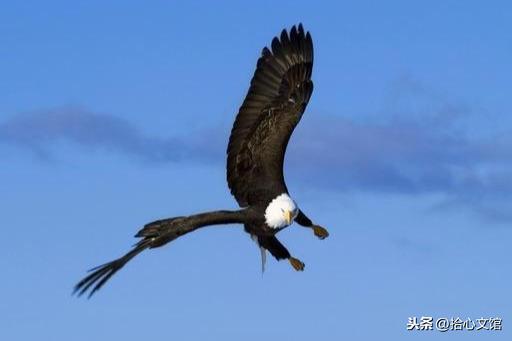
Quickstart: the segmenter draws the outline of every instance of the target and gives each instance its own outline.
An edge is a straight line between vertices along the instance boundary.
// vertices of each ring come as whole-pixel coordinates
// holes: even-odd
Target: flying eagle
[[[298,207],[295,201],[290,197],[283,175],[283,165],[286,148],[292,132],[302,117],[313,90],[313,84],[311,80],[313,61],[313,45],[310,33],[305,33],[302,24],[292,27],[290,31],[283,30],[280,36],[272,40],[271,49],[265,47],[262,51],[246,97],[237,115],[233,125],[227,149],[227,183],[241,209],[233,211],[223,210],[159,220],[148,224],[134,236],[142,239],[124,256],[90,270],[91,273],[75,285],[74,292],[81,296],[90,289],[89,297],[99,289],[119,270],[130,260],[145,249],[160,247],[183,235],[205,226],[231,224],[243,224],[245,230],[260,247],[263,269],[267,250],[278,260],[287,260],[296,271],[303,271],[304,263],[293,257],[285,247],[276,237],[277,233],[295,222],[311,229],[321,240],[328,236],[327,230],[313,223]]]

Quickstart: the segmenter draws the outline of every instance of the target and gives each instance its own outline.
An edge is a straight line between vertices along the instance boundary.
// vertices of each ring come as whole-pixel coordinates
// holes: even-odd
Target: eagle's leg
[[[267,250],[278,260],[287,259],[296,271],[303,271],[305,266],[303,262],[298,259],[291,256],[289,252],[284,245],[280,243],[278,239],[274,236],[258,236],[258,242],[260,246]]]
[[[324,239],[329,236],[329,235],[328,231],[324,228],[318,225],[314,224],[313,223],[300,209],[299,212],[295,220],[299,225],[312,229],[315,235],[316,236],[320,239]]]

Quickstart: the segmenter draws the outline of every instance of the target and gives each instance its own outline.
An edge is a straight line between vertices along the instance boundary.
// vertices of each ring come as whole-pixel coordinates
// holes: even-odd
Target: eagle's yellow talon
[[[290,256],[289,261],[293,268],[297,271],[303,271],[305,266],[305,264],[299,260],[293,257],[291,257]]]
[[[324,228],[320,226],[316,225],[314,225],[313,228],[314,234],[320,239],[324,239],[328,237],[329,235],[328,231]]]

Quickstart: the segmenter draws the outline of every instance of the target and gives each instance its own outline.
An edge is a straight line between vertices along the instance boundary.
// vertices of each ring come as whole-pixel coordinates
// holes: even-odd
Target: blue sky
[[[299,1],[219,2],[101,2],[27,1],[3,5],[0,15],[0,75],[0,185],[3,242],[0,339],[10,340],[65,340],[167,338],[187,340],[311,340],[510,339],[511,298],[510,245],[512,238],[512,126],[510,97],[512,6],[507,2],[447,1],[413,2],[324,2],[320,4]],[[314,93],[303,120],[291,140],[285,166],[288,186],[297,203],[314,221],[328,228],[332,235],[325,241],[316,240],[309,231],[295,225],[281,233],[280,240],[307,265],[304,273],[295,273],[288,264],[271,260],[263,277],[260,271],[259,251],[240,227],[204,229],[136,258],[91,300],[70,297],[72,287],[88,268],[121,255],[136,241],[132,237],[141,226],[155,219],[236,206],[225,184],[225,149],[232,121],[244,97],[260,51],[281,30],[300,22],[311,32],[315,44]],[[503,332],[406,332],[408,316],[458,317],[462,318],[503,317]]]

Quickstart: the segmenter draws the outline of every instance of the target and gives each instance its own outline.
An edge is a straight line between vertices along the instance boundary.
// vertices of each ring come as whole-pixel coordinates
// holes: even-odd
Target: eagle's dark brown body
[[[283,167],[285,151],[292,132],[300,120],[313,91],[313,84],[311,80],[313,61],[313,44],[310,34],[304,32],[302,25],[293,26],[289,34],[284,29],[279,38],[273,38],[271,49],[264,47],[246,97],[236,117],[229,140],[227,151],[227,179],[229,188],[242,209],[235,211],[217,211],[161,220],[150,223],[137,233],[136,237],[142,238],[131,251],[120,258],[96,268],[75,286],[75,291],[80,295],[91,289],[89,296],[103,286],[106,281],[136,255],[146,249],[160,247],[185,234],[205,226],[231,224],[243,224],[247,232],[256,237],[260,247],[269,251],[276,259],[288,259],[295,269],[302,271],[304,264],[291,256],[287,249],[274,237],[283,227],[269,226],[267,214],[270,206],[275,198],[288,193],[283,174]],[[318,237],[323,238],[328,235],[326,230],[312,223],[300,210],[296,209],[294,220],[303,226],[312,227]]]

